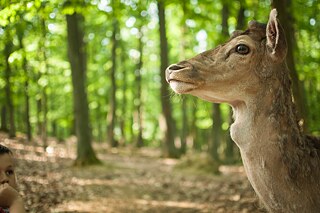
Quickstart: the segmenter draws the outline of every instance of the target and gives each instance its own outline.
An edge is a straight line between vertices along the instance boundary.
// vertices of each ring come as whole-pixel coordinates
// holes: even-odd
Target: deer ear
[[[277,18],[277,10],[273,9],[270,13],[269,19],[266,30],[267,44],[267,46],[269,54],[274,61],[279,62],[283,61],[286,55],[287,51],[287,46],[284,31],[279,22]]]

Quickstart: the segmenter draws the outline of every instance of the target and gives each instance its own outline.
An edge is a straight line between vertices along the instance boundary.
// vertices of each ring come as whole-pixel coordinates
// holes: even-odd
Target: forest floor
[[[247,180],[242,166],[220,166],[220,175],[207,174],[202,172],[197,172],[186,169],[177,169],[178,160],[160,158],[159,150],[148,148],[134,150],[126,148],[116,149],[110,149],[103,145],[95,145],[99,159],[103,160],[103,165],[80,168],[73,167],[72,164],[75,158],[75,142],[71,140],[64,143],[58,143],[53,140],[48,142],[48,147],[45,151],[40,145],[34,142],[26,142],[23,136],[9,140],[5,134],[0,133],[0,143],[6,145],[12,149],[17,159],[17,174],[21,193],[24,196],[28,212],[45,213],[50,212],[54,213],[73,212],[87,213],[91,212],[100,213],[118,212],[123,213],[147,212],[154,213],[169,213],[184,212],[188,213],[201,212],[227,213],[236,212],[264,212],[260,206],[257,198]]]

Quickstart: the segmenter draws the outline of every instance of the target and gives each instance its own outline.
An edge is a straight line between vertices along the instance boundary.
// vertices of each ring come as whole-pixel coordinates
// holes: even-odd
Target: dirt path
[[[175,166],[179,161],[159,158],[157,151],[144,149],[132,153],[127,150],[108,150],[103,147],[95,147],[99,152],[99,158],[103,160],[104,165],[85,168],[76,168],[70,167],[75,156],[73,145],[66,146],[52,143],[46,153],[40,146],[24,144],[22,140],[9,140],[0,135],[0,142],[11,147],[18,158],[18,170],[21,190],[25,197],[29,212],[60,212],[103,213],[114,212],[124,213],[131,212],[159,212],[164,213],[187,212],[261,212],[258,202],[246,178],[241,166],[220,166],[221,175],[217,176],[192,172],[184,170],[178,170]]]

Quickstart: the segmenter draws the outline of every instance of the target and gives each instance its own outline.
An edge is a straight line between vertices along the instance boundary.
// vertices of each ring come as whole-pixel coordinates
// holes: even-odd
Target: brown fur
[[[242,32],[238,31],[233,34],[228,42],[212,50],[207,51],[190,59],[169,67],[166,72],[167,80],[174,91],[178,93],[192,94],[208,101],[220,103],[224,102],[228,103],[233,107],[235,122],[231,127],[231,136],[240,148],[244,166],[251,184],[269,212],[320,212],[320,139],[315,137],[304,135],[298,119],[291,91],[291,83],[288,70],[285,61],[286,49],[286,43],[282,29],[276,18],[276,10],[270,12],[268,26],[254,21],[250,22],[247,30]],[[238,44],[246,44],[252,51],[245,55],[235,53],[235,49]]]

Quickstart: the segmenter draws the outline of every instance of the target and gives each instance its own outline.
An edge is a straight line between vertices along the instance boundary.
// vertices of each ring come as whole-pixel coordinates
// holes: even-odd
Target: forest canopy
[[[229,106],[212,104],[187,96],[174,95],[163,80],[165,66],[193,56],[201,52],[215,47],[225,41],[234,30],[244,30],[249,20],[257,20],[265,23],[272,7],[278,7],[279,19],[283,22],[285,30],[292,46],[290,51],[294,60],[287,65],[296,75],[292,75],[293,83],[298,85],[294,93],[308,132],[320,135],[320,73],[319,69],[320,55],[320,4],[318,0],[298,1],[279,0],[277,3],[263,0],[241,0],[237,1],[203,0],[82,0],[65,1],[53,0],[33,0],[11,1],[1,0],[0,11],[0,92],[1,130],[8,132],[12,138],[19,132],[28,135],[29,140],[40,139],[45,147],[49,136],[63,141],[75,134],[82,149],[78,150],[78,155],[88,156],[91,142],[107,143],[111,146],[148,146],[163,147],[164,156],[178,157],[189,149],[208,150],[214,158],[226,160],[235,157],[235,148],[227,132],[232,120]]]

